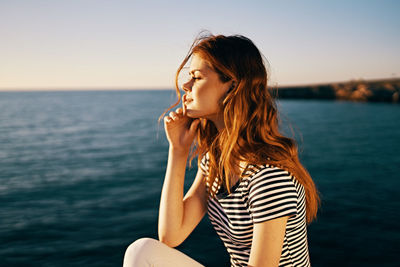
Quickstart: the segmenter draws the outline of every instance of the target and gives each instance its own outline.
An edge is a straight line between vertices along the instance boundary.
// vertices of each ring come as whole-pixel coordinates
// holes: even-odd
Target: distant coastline
[[[345,82],[336,82],[316,84],[289,86],[270,86],[269,89],[272,95],[278,99],[315,99],[338,100],[343,100],[363,102],[383,102],[400,104],[400,78],[386,78],[388,79],[365,80],[353,80]],[[45,93],[76,92],[96,92],[109,91],[120,92],[137,91],[141,92],[152,91],[176,91],[172,88],[120,88],[116,87],[102,88],[66,88],[56,87],[54,88],[0,88],[0,93],[14,93],[21,92],[28,93],[41,92]]]
[[[332,99],[365,102],[383,102],[400,103],[400,78],[394,78],[392,79],[368,80],[356,80],[352,81],[323,84],[295,86],[280,86],[269,88],[272,94],[279,99]]]

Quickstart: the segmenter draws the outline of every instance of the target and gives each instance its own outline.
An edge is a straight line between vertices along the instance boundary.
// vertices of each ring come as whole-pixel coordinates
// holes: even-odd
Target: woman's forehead
[[[194,54],[191,59],[189,72],[191,73],[196,71],[205,72],[209,71],[211,68],[208,62],[201,57],[195,54]]]

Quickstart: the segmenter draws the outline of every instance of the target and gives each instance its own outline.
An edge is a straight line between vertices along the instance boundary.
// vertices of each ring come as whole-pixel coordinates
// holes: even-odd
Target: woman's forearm
[[[183,204],[184,184],[185,172],[189,151],[180,151],[170,147],[169,149],[168,162],[163,186],[161,196],[159,212],[158,230],[159,240],[171,246],[178,240],[183,218]]]

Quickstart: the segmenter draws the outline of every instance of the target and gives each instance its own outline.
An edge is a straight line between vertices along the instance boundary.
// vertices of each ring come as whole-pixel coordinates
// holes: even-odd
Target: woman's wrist
[[[169,149],[170,153],[174,153],[172,154],[180,156],[186,156],[186,158],[189,154],[190,148],[189,149],[183,148],[173,147],[175,146],[170,145]]]

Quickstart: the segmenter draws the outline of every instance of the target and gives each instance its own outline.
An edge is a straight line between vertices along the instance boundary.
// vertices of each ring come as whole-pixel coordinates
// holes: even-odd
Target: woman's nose
[[[182,87],[185,92],[190,91],[191,91],[191,85],[192,87],[191,81],[189,81],[185,83],[182,85]]]

